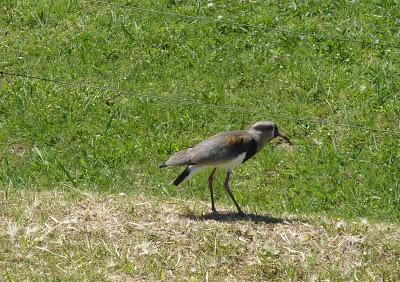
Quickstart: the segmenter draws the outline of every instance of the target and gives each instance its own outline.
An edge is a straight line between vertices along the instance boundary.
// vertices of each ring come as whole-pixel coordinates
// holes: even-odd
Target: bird
[[[226,177],[224,183],[224,187],[236,207],[238,211],[238,215],[245,215],[235,199],[230,189],[230,183],[232,175],[232,169],[248,160],[261,150],[265,145],[269,141],[276,137],[280,137],[290,144],[292,144],[289,138],[278,130],[278,126],[274,123],[270,121],[260,121],[250,126],[248,130],[241,130],[222,132],[211,137],[201,142],[194,146],[176,153],[171,156],[164,162],[160,164],[159,168],[178,166],[186,166],[182,173],[176,178],[173,184],[177,186],[183,182],[189,179],[204,169],[212,167],[212,171],[208,178],[208,182],[211,198],[211,209],[213,214],[217,212],[214,200],[213,183],[217,167],[226,171]]]

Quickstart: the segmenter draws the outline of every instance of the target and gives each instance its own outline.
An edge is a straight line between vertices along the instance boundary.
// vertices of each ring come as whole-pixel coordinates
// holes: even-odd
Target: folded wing
[[[235,158],[242,153],[246,153],[243,163],[250,158],[257,152],[257,144],[253,137],[246,131],[234,131],[219,134],[212,137],[211,138],[200,143],[194,147],[188,152],[189,158],[193,164],[204,165],[213,165],[227,162]]]

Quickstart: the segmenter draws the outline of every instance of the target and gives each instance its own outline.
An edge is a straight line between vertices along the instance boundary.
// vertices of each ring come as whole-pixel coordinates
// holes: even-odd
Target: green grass
[[[2,0],[0,6],[0,70],[33,75],[76,83],[86,83],[123,90],[123,93],[83,87],[74,87],[34,80],[3,76],[0,83],[0,182],[2,187],[42,190],[71,186],[75,189],[149,195],[168,198],[209,200],[205,173],[177,189],[171,185],[179,170],[159,170],[157,165],[171,154],[220,131],[244,128],[259,120],[274,120],[282,131],[291,137],[295,145],[290,149],[273,141],[256,157],[235,171],[233,189],[238,201],[246,211],[265,213],[325,214],[331,217],[354,218],[361,217],[376,221],[400,222],[400,154],[399,135],[270,117],[274,115],[362,125],[369,127],[399,131],[400,41],[399,31],[400,7],[396,1],[377,2],[373,1],[301,1],[215,1],[211,8],[206,1],[141,1],[130,4],[126,1],[117,1],[121,6],[89,1],[12,1]],[[134,10],[135,6],[214,19],[222,15],[222,20],[215,22],[188,19]],[[291,31],[343,37],[350,40],[340,41],[320,36],[301,36],[288,32],[265,30],[238,24],[260,25]],[[212,107],[216,104],[249,109],[248,114]],[[217,206],[231,203],[219,186],[217,193]],[[352,40],[371,41],[399,45],[395,47],[357,43]],[[142,98],[136,94],[166,97],[162,99]],[[197,101],[210,106],[193,105],[184,102]]]

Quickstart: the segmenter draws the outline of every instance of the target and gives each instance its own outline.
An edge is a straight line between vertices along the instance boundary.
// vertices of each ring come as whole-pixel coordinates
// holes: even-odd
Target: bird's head
[[[249,129],[249,131],[259,137],[258,143],[262,146],[267,142],[272,139],[276,137],[280,137],[286,141],[290,144],[291,144],[291,142],[289,138],[285,135],[280,132],[279,131],[277,126],[275,123],[268,121],[263,121],[253,124]]]

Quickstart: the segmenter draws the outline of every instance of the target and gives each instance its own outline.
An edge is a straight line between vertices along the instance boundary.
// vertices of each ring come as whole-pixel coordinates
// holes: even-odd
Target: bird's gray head
[[[249,132],[253,133],[257,138],[257,142],[260,150],[269,140],[279,136],[285,140],[290,144],[292,144],[291,143],[288,137],[283,134],[279,132],[277,125],[272,122],[268,121],[262,121],[254,124],[249,128]]]

